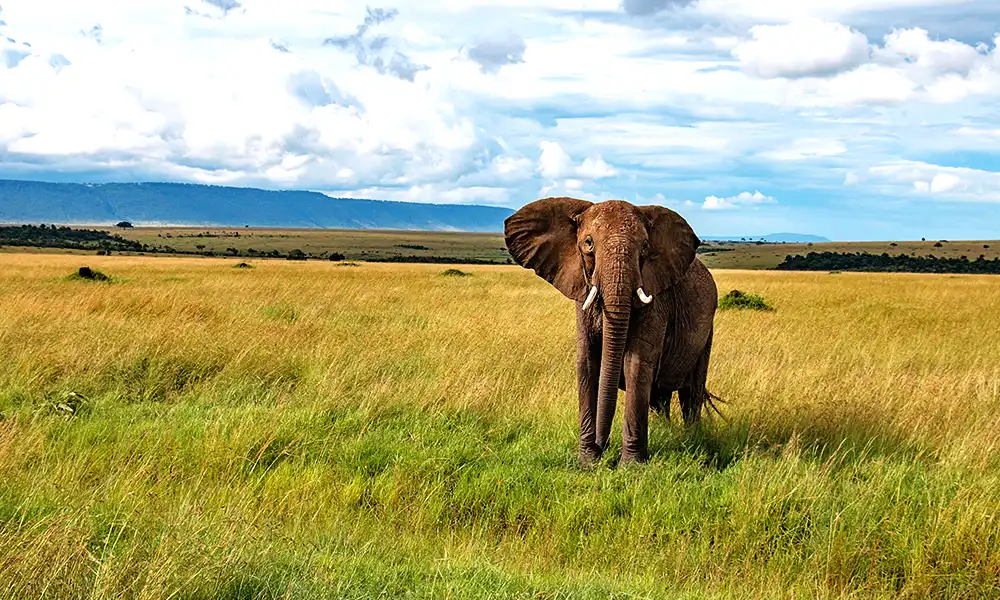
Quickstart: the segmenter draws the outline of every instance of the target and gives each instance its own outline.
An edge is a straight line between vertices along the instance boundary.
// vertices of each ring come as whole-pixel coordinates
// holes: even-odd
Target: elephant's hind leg
[[[707,384],[707,378],[712,342],[712,334],[710,334],[706,345],[693,370],[684,385],[679,391],[679,397],[683,418],[686,425],[692,425],[700,420],[702,409],[708,397]]]

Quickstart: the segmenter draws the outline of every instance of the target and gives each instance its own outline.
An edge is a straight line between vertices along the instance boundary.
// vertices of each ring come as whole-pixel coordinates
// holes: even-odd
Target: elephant
[[[519,266],[530,269],[576,303],[577,354],[576,367],[579,407],[579,461],[586,466],[600,460],[608,446],[619,388],[625,392],[621,462],[648,462],[648,420],[650,409],[664,412],[668,418],[672,392],[677,391],[686,427],[699,421],[703,405],[712,398],[706,387],[718,294],[715,281],[707,267],[695,255],[701,241],[681,214],[662,206],[637,206],[623,200],[608,200],[598,203],[567,197],[551,197],[529,202],[505,220],[504,235],[509,254]]]

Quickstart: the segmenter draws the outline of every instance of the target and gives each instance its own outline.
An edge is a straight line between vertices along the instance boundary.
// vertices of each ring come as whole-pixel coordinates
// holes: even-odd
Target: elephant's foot
[[[639,450],[631,451],[623,450],[620,462],[623,463],[629,463],[644,464],[649,461],[649,456],[647,450]]]
[[[595,464],[600,461],[602,454],[602,450],[596,445],[592,444],[590,445],[585,445],[580,447],[579,452],[579,461],[582,466],[590,466]]]

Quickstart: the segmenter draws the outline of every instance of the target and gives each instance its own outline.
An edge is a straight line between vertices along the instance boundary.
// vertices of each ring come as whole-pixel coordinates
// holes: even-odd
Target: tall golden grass
[[[715,271],[721,293],[736,288],[765,295],[775,312],[725,311],[718,314],[709,388],[724,399],[723,414],[693,433],[661,418],[651,419],[651,464],[620,468],[615,447],[595,470],[575,463],[574,306],[534,274],[516,267],[459,267],[472,277],[442,277],[443,266],[257,261],[254,269],[233,269],[229,260],[1,254],[0,273],[0,595],[22,597],[512,597],[996,597],[1000,577],[1000,277]],[[113,276],[110,284],[67,279],[83,263]]]

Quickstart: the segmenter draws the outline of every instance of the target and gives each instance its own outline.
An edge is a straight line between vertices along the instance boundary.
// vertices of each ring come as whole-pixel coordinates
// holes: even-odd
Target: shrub
[[[254,266],[249,264],[245,262],[241,262],[237,264],[232,268],[243,269],[251,269],[255,268]]]
[[[72,279],[94,281],[99,281],[103,282],[110,281],[110,277],[99,271],[93,270],[89,266],[79,267],[77,272],[69,276]]]
[[[745,309],[763,311],[773,311],[774,309],[766,301],[763,296],[756,294],[743,292],[739,290],[732,290],[719,300],[719,310],[738,309]]]
[[[466,277],[472,275],[462,271],[458,269],[451,268],[446,270],[441,273],[442,276],[455,277]]]

